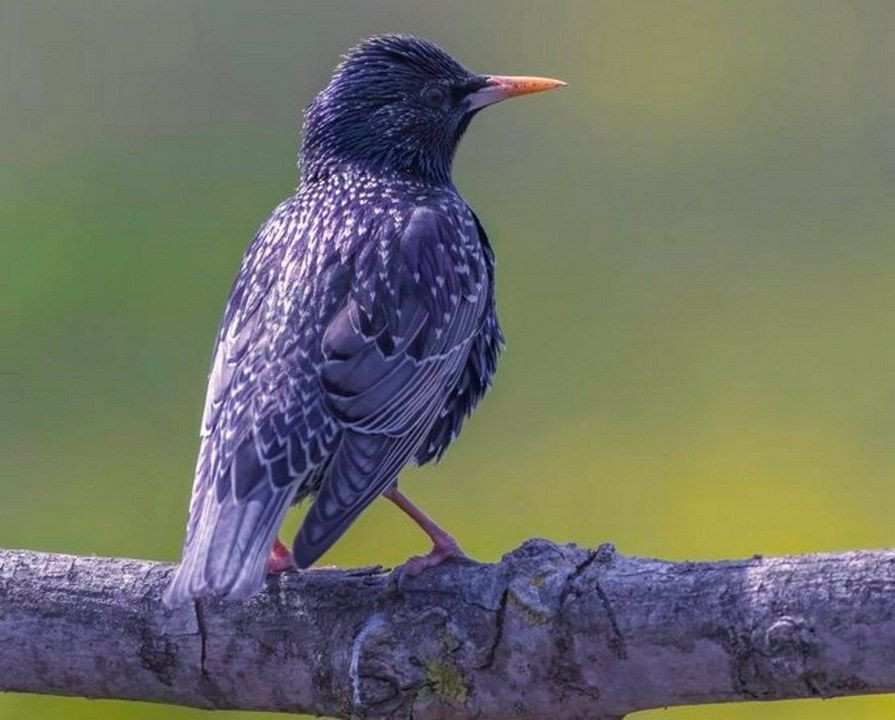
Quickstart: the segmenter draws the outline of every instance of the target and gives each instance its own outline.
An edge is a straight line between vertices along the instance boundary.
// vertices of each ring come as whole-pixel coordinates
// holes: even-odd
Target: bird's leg
[[[278,538],[275,538],[267,564],[267,569],[268,573],[278,573],[296,568],[291,551]]]
[[[440,527],[430,518],[397,489],[397,485],[393,485],[383,494],[405,513],[429,536],[433,543],[433,547],[429,554],[422,556],[415,556],[408,559],[404,565],[404,572],[411,577],[417,576],[426,568],[435,566],[451,557],[466,557],[456,540],[447,532]]]

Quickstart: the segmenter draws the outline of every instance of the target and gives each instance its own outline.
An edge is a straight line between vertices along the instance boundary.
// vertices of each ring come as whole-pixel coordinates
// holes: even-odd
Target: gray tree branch
[[[158,599],[172,568],[161,563],[0,550],[0,690],[141,700],[211,708],[274,710],[347,718],[356,717],[546,720],[618,718],[639,709],[713,702],[837,696],[895,691],[895,550],[709,563],[675,563],[619,556],[609,544],[592,551],[534,539],[493,565],[454,561],[411,580],[375,569],[346,571],[318,570],[272,576],[265,591],[249,602],[228,604],[211,600],[168,611]]]

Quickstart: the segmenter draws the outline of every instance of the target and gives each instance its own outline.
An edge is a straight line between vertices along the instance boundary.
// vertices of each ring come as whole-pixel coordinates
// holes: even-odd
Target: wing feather
[[[275,305],[285,249],[289,246],[294,208],[287,203],[276,210],[251,243],[234,285],[219,329],[211,369],[201,433],[201,445],[193,487],[182,560],[163,599],[170,607],[213,592],[234,599],[247,597],[257,590],[263,581],[270,545],[304,478],[314,475],[336,438],[320,411],[320,396],[315,377],[282,356]],[[280,363],[270,363],[271,348],[278,348]]]
[[[294,544],[297,564],[307,567],[331,545],[370,502],[382,492],[435,429],[441,413],[469,363],[470,350],[481,329],[488,296],[488,276],[481,257],[461,249],[471,244],[453,219],[430,208],[416,208],[402,230],[386,223],[378,257],[371,247],[360,245],[351,267],[326,255],[315,273],[331,285],[320,297],[345,297],[321,323],[310,321],[309,336],[275,332],[281,320],[275,299],[292,210],[281,206],[255,238],[236,281],[218,334],[202,426],[202,435],[182,561],[164,597],[169,606],[212,593],[236,599],[249,596],[262,585],[269,547],[291,503],[310,488],[320,488]],[[303,289],[297,312],[308,318],[313,300]]]
[[[402,235],[391,292],[379,292],[376,305],[364,305],[363,298],[351,298],[326,329],[324,344],[326,361],[320,373],[328,407],[345,429],[323,485],[304,521],[292,550],[300,568],[311,564],[330,547],[368,504],[390,485],[430,431],[459,376],[480,327],[485,296],[480,287],[466,287],[450,255],[452,247],[465,241],[447,217],[427,208],[417,208]]]

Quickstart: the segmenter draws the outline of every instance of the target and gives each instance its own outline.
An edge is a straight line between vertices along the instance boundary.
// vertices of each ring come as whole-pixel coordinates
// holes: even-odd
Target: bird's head
[[[435,183],[449,183],[452,161],[457,145],[471,118],[481,108],[504,99],[564,86],[563,82],[546,78],[479,75],[469,71],[433,43],[412,36],[388,35],[366,40],[346,55],[327,86],[310,105],[306,113],[300,162],[303,177],[307,180],[319,179],[341,167],[356,166],[376,172],[396,173]]]

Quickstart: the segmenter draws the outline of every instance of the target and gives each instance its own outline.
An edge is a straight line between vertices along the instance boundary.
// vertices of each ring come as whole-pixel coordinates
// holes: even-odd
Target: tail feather
[[[199,508],[196,527],[185,545],[182,561],[163,597],[164,603],[169,607],[175,607],[197,598],[212,594],[235,600],[244,599],[252,595],[263,585],[270,548],[297,489],[297,482],[278,489],[272,483],[264,482],[245,498],[237,500],[232,493],[219,500],[214,490],[207,491]]]

